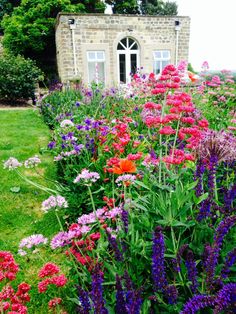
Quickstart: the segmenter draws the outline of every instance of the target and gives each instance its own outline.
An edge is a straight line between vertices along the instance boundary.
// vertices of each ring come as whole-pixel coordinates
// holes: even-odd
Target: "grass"
[[[41,204],[44,199],[48,198],[49,194],[31,185],[16,175],[15,171],[9,171],[3,168],[3,162],[10,157],[15,157],[21,162],[37,154],[42,161],[37,171],[41,174],[40,176],[32,169],[21,170],[27,178],[42,185],[48,186],[48,183],[41,175],[53,179],[55,178],[55,169],[52,158],[44,154],[40,154],[40,149],[46,146],[50,137],[50,132],[43,122],[38,112],[32,109],[20,110],[2,110],[0,114],[1,133],[0,140],[0,159],[1,163],[0,170],[0,193],[1,197],[0,202],[0,250],[10,250],[14,253],[17,252],[19,242],[23,237],[28,236],[34,233],[43,233],[44,230],[48,236],[59,229],[54,216],[50,215],[44,215],[41,209]]]

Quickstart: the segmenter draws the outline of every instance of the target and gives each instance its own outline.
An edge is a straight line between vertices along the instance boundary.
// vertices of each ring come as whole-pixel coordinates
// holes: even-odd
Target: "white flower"
[[[21,166],[22,166],[22,162],[21,164],[16,158],[12,157],[10,157],[4,164],[4,169],[13,170]]]
[[[71,120],[65,119],[67,120],[63,120],[60,124],[60,127],[64,128],[65,127],[74,126],[74,124]]]

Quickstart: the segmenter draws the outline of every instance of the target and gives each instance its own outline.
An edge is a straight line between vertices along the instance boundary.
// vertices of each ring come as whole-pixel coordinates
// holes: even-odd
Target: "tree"
[[[170,1],[165,2],[161,0],[143,0],[142,2],[141,0],[140,10],[142,14],[147,15],[177,15],[177,4],[174,2],[168,2]]]
[[[3,33],[3,30],[1,26],[1,22],[5,14],[10,15],[12,12],[14,7],[18,6],[20,4],[20,0],[0,0],[0,33]]]
[[[153,15],[177,15],[177,4],[174,2],[170,2],[168,1],[166,2],[162,0],[144,0],[140,1],[136,0],[125,1],[117,0],[105,0],[106,3],[112,6],[113,12],[113,13],[124,14],[132,14]]]
[[[16,55],[20,54],[26,57],[36,60],[38,65],[45,71],[47,70],[48,66],[53,66],[55,71],[55,58],[56,53],[55,44],[55,29],[56,17],[59,12],[83,13],[90,12],[104,12],[105,4],[100,0],[83,0],[79,1],[73,0],[22,0],[19,6],[15,7],[11,15],[5,15],[2,22],[2,26],[4,30],[3,46],[8,51]]]
[[[106,0],[105,2],[110,5],[112,6],[113,13],[116,14],[138,14],[140,13],[138,1],[136,0],[129,0],[125,1],[119,0]]]

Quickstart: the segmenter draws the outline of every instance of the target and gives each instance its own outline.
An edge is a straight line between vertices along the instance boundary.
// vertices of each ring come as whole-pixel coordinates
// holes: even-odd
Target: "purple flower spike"
[[[227,278],[230,272],[230,268],[236,263],[236,248],[233,249],[233,250],[229,252],[226,258],[225,264],[223,268],[222,269],[221,273],[221,277],[225,279]]]
[[[86,314],[90,313],[91,307],[89,299],[88,293],[83,290],[79,285],[77,288],[78,290],[79,298],[81,305],[81,306],[78,311],[78,313],[82,314]]]
[[[103,294],[102,283],[103,282],[102,273],[100,268],[97,264],[92,275],[92,291],[91,295],[93,303],[94,309],[94,314],[108,314],[108,312],[106,308],[105,307],[105,302],[103,298]]]
[[[124,292],[122,286],[120,277],[117,274],[116,277],[116,291],[117,289],[116,296],[116,305],[115,310],[116,314],[128,314],[127,310],[126,305],[124,294]]]
[[[225,313],[235,313],[236,303],[236,284],[234,283],[228,283],[230,284],[226,284],[218,293],[215,300],[216,305],[214,309],[214,314],[218,314],[222,313],[223,310],[224,312]],[[232,312],[230,311],[230,307],[233,311]]]
[[[207,307],[212,306],[215,304],[215,300],[214,302],[215,297],[214,296],[202,295],[196,295],[188,301],[184,306],[183,311],[180,312],[180,314],[193,314],[197,313],[200,309],[203,309]]]
[[[194,259],[193,253],[190,251],[189,250],[187,254],[186,265],[188,276],[188,278],[192,283],[190,287],[191,291],[194,293],[196,293],[198,285],[197,276],[197,270],[196,263]]]
[[[152,275],[154,283],[154,287],[155,291],[159,290],[163,291],[167,285],[166,275],[165,271],[164,260],[164,255],[165,249],[164,242],[164,238],[161,232],[161,227],[157,227],[154,233],[153,238],[153,245],[152,266]]]

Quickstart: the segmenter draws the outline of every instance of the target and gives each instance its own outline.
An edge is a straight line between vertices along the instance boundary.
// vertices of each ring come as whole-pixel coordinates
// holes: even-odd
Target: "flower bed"
[[[60,267],[47,261],[39,273],[39,295],[44,294],[50,310],[55,313],[155,313],[196,313],[200,310],[207,311],[211,309],[217,314],[227,309],[227,313],[234,313],[236,290],[234,265],[236,258],[234,242],[236,218],[235,213],[236,183],[235,177],[236,141],[233,128],[218,131],[209,129],[209,123],[197,106],[201,98],[210,96],[209,90],[217,87],[205,83],[195,88],[182,83],[182,72],[169,64],[158,79],[153,75],[136,75],[128,91],[109,90],[103,92],[96,87],[80,90],[80,98],[61,103],[64,92],[55,92],[44,99],[40,106],[46,122],[53,128],[52,139],[47,149],[53,154],[58,171],[58,181],[54,188],[47,191],[52,195],[42,203],[42,208],[47,216],[49,211],[55,213],[55,221],[60,225],[61,231],[47,240],[43,235],[34,235],[20,242],[19,253],[26,257],[33,250],[46,249],[67,257],[63,265],[67,270],[67,274],[60,273]],[[33,158],[26,162],[10,159],[5,163],[5,167],[20,173],[20,167],[27,166],[37,167],[39,161]],[[231,107],[227,112],[233,115]]]

